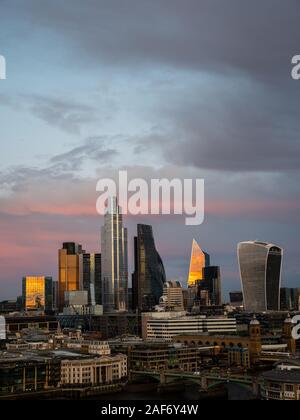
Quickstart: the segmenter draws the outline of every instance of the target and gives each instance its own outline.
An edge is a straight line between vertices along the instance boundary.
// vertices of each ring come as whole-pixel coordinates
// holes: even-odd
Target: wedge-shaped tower
[[[203,270],[204,268],[209,266],[210,264],[210,256],[202,250],[198,244],[195,240],[194,241],[193,239],[191,256],[189,273],[188,280],[188,286],[191,287],[195,286],[198,283],[203,280],[204,276]]]

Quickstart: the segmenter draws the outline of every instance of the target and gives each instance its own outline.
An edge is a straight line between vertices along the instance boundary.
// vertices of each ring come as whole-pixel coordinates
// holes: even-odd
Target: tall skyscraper
[[[117,198],[109,199],[109,204],[104,219],[104,225],[101,230],[102,265],[102,299],[105,312],[118,311],[127,311],[128,278],[128,261],[127,238],[127,229],[123,227],[123,218],[120,207],[118,205]]]
[[[133,281],[133,310],[146,311],[151,310],[154,306],[159,304],[159,300],[163,294],[163,287],[166,280],[166,276],[164,266],[161,258],[156,249],[152,228],[152,226],[139,224],[137,227],[137,236],[134,241],[135,255],[135,270],[132,277]]]
[[[210,256],[202,250],[198,244],[195,240],[194,241],[193,239],[191,256],[189,273],[188,280],[188,287],[192,287],[196,286],[199,281],[203,280],[203,269],[206,267],[210,266]]]
[[[93,306],[101,304],[101,298],[102,294],[101,289],[102,285],[101,278],[101,254],[89,254],[85,253],[87,254],[83,254],[83,290],[88,292],[88,305]]]
[[[221,278],[220,267],[216,266],[208,266],[203,269],[203,280],[200,282],[199,287],[200,291],[203,290],[208,290],[208,295],[209,305],[214,306],[218,306],[222,305],[222,297],[221,282]]]
[[[35,310],[44,311],[53,311],[53,284],[52,277],[36,276],[28,276],[23,278],[22,287],[23,307],[25,311]]]
[[[83,290],[83,255],[86,252],[83,250],[81,245],[73,242],[67,242],[69,243],[64,243],[62,249],[59,250],[59,282],[58,289],[59,287],[58,306],[60,311],[62,311],[64,304],[64,295],[66,291],[74,291]]]
[[[249,242],[243,242],[238,245],[238,257],[241,280],[243,290],[244,304],[245,310],[251,312],[279,311],[280,307],[280,292],[282,263],[283,249],[275,245],[256,241]]]

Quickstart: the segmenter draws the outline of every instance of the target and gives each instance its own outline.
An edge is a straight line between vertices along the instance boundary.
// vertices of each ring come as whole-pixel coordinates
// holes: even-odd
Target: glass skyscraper
[[[244,304],[245,310],[251,312],[257,312],[276,311],[280,310],[280,292],[282,263],[283,249],[275,245],[256,241],[243,242],[238,245],[238,256],[241,280],[243,290]]]
[[[156,249],[152,228],[152,226],[139,224],[137,227],[137,236],[134,241],[135,247],[135,270],[133,274],[133,310],[146,311],[152,310],[154,306],[159,304],[159,301],[163,294],[163,287],[166,280],[166,276],[164,266],[161,258]]]
[[[36,276],[28,276],[23,278],[22,287],[23,307],[25,311],[37,310],[44,311],[53,311],[53,284],[52,277]]]
[[[221,277],[220,266],[208,266],[203,269],[203,279],[199,285],[199,290],[207,290],[209,298],[209,305],[214,306],[218,306],[222,305],[222,298]]]
[[[109,202],[106,213],[104,217],[104,225],[101,230],[102,269],[102,300],[105,312],[120,311],[127,311],[128,276],[128,260],[127,237],[127,229],[123,227],[123,218],[121,213],[121,209],[118,205],[116,197],[109,200]]]
[[[193,240],[191,256],[189,273],[188,280],[188,287],[192,287],[196,286],[199,281],[203,280],[203,269],[206,267],[210,266],[210,256],[202,250],[196,241],[197,240]]]
[[[73,242],[67,242],[63,243],[63,247],[59,251],[59,283],[58,287],[59,291],[58,302],[59,309],[61,312],[64,306],[65,292],[70,291],[78,291],[83,289],[83,255],[86,252],[83,250],[81,245]]]

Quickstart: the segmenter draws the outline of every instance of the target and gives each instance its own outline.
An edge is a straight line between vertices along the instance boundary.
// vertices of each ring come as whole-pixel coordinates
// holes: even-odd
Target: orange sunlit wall
[[[25,305],[26,310],[30,310],[41,309],[45,308],[45,277],[26,277],[25,280],[26,284],[25,288],[26,292]]]
[[[203,280],[203,269],[207,266],[209,265],[209,255],[204,252],[203,252],[198,244],[195,240],[193,240],[191,258],[190,263],[190,267],[188,279],[188,286],[191,287],[196,286],[197,282]]]
[[[76,255],[68,255],[66,249],[60,249],[59,252],[59,308],[62,309],[64,305],[64,295],[66,291],[76,291],[80,290],[80,256],[75,254]]]

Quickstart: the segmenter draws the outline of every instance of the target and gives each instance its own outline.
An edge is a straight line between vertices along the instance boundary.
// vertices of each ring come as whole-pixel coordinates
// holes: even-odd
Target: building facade
[[[53,284],[52,277],[38,276],[28,276],[23,278],[22,285],[23,307],[25,311],[52,311],[53,309],[54,298],[53,295]]]
[[[207,306],[222,306],[222,297],[221,280],[221,276],[220,267],[216,266],[207,266],[209,267],[204,267],[203,272],[203,280],[199,284],[199,291],[204,290],[208,291],[208,301],[209,301]]]
[[[166,311],[184,311],[184,303],[183,290],[181,285],[180,282],[176,281],[168,281],[164,283],[163,292],[163,296],[161,297],[159,306],[165,310]]]
[[[70,360],[62,360],[61,365],[61,386],[71,386],[78,385],[95,386],[99,385],[110,384],[124,380],[127,378],[127,356],[121,354],[114,356],[106,356],[94,358],[82,358]]]
[[[69,243],[64,243],[62,249],[59,250],[59,273],[58,296],[58,307],[61,312],[64,306],[64,298],[65,292],[76,291],[83,290],[83,255],[85,252],[80,244],[71,242]]]
[[[171,342],[175,336],[185,334],[215,333],[217,334],[232,333],[236,333],[237,329],[236,321],[234,318],[220,317],[190,316],[186,316],[184,312],[180,313],[168,312],[170,313],[144,313],[142,319],[142,335],[144,340],[162,340],[167,342]]]
[[[188,286],[191,287],[196,286],[199,282],[203,280],[203,270],[204,268],[209,266],[210,264],[210,256],[202,250],[196,241],[197,240],[193,240],[192,247],[189,272],[188,279]]]
[[[153,233],[152,227],[148,225],[143,225],[139,224],[137,228],[137,236],[134,241],[135,255],[135,270],[133,274],[133,310],[148,311],[153,309],[155,305],[158,305],[160,299],[163,294],[163,287],[166,280],[166,276],[164,266],[161,258],[156,248]]]
[[[285,400],[289,401],[300,400],[300,359],[291,359],[281,362],[277,363],[276,368],[271,371],[263,373],[260,378],[261,380],[261,400],[267,400],[283,401]]]
[[[283,250],[276,245],[256,241],[252,242],[243,242],[238,245],[238,257],[242,287],[243,291],[244,303],[245,310],[249,312],[257,312],[276,311],[280,310],[280,292],[281,278]]]
[[[110,200],[104,219],[104,225],[101,232],[102,266],[102,299],[105,312],[120,311],[126,311],[128,306],[127,294],[128,292],[128,270],[127,229],[123,227],[123,217],[116,198]]]

